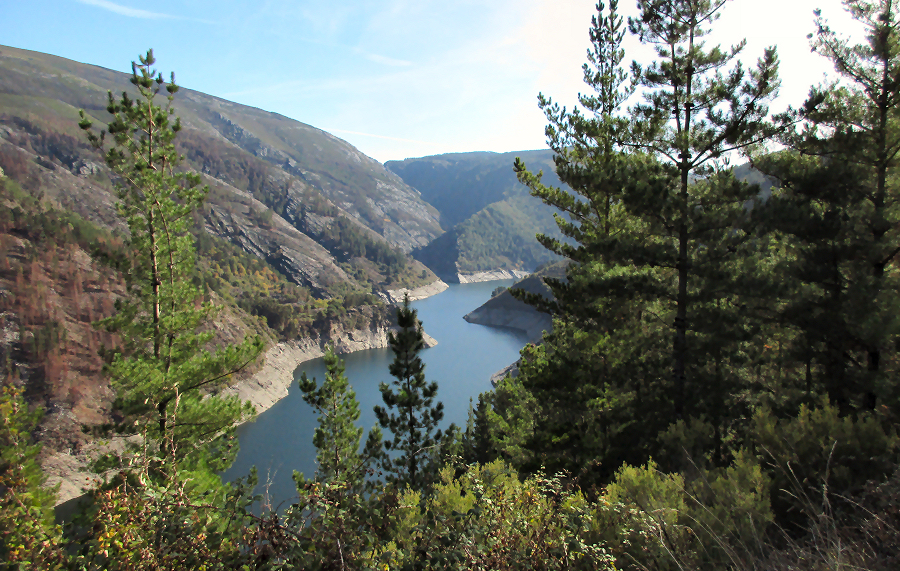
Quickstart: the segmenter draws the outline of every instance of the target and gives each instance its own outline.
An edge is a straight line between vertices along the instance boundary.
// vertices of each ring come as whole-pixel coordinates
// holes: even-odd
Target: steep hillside
[[[427,246],[415,252],[416,257],[445,280],[462,281],[472,281],[472,276],[493,270],[530,271],[541,264],[553,261],[558,258],[538,243],[535,237],[538,233],[559,237],[559,231],[547,207],[531,196],[518,195],[490,204],[433,241]]]
[[[420,191],[423,199],[433,205],[440,213],[442,224],[446,229],[460,223],[488,205],[516,195],[528,194],[518,182],[512,168],[515,157],[520,156],[530,165],[547,172],[546,183],[554,185],[560,184],[553,171],[552,150],[539,150],[508,153],[478,152],[445,154],[385,163],[385,167],[398,175],[406,182]]]
[[[504,153],[483,152],[440,155],[402,161],[389,161],[385,166],[402,177],[404,181],[421,191],[423,198],[440,210],[442,224],[451,229],[427,246],[416,251],[415,256],[445,279],[458,279],[459,273],[464,275],[498,269],[530,271],[540,264],[557,259],[536,241],[535,233],[559,236],[553,217],[553,210],[529,194],[527,188],[519,183],[512,168],[515,157],[521,157],[532,170],[543,170],[545,183],[555,187],[561,184],[553,169],[552,152],[547,150]]]
[[[434,280],[430,272],[403,253],[426,244],[441,232],[435,209],[424,202],[417,191],[347,143],[313,127],[276,115],[185,89],[177,94],[175,107],[185,127],[177,143],[192,168],[204,174],[213,191],[206,214],[207,229],[277,267],[298,284],[311,288],[319,298],[337,295],[345,291],[419,286]],[[26,188],[36,188],[86,218],[110,228],[118,224],[108,175],[99,156],[84,142],[77,126],[78,109],[84,109],[99,125],[108,120],[106,91],[130,91],[129,75],[29,51],[0,47],[0,165]]]
[[[98,451],[96,441],[81,428],[115,420],[115,396],[103,372],[102,347],[116,347],[121,341],[94,323],[113,314],[117,300],[126,293],[125,276],[119,268],[127,266],[128,254],[121,237],[63,208],[48,198],[37,199],[10,178],[0,175],[0,381],[20,383],[30,404],[44,409],[37,436],[43,445],[42,460],[56,482],[63,482],[62,500],[78,495],[79,485],[85,481],[87,460]],[[200,254],[194,277],[208,298],[221,308],[209,326],[214,334],[213,346],[238,342],[249,334],[260,334],[270,346],[265,363],[259,362],[235,378],[232,390],[253,399],[259,406],[268,406],[285,394],[301,356],[315,357],[327,343],[345,351],[386,344],[387,331],[396,321],[394,309],[370,294],[350,294],[326,300],[315,298],[308,289],[293,284],[268,264],[223,239],[204,233],[199,224],[197,246]],[[300,345],[304,350],[300,356],[293,349]]]
[[[298,355],[286,348],[303,347],[305,355],[316,355],[327,343],[344,350],[386,345],[395,310],[383,301],[395,299],[407,288],[421,297],[447,286],[406,252],[429,241],[440,232],[436,211],[396,177],[346,143],[316,129],[281,117],[183,89],[176,96],[176,111],[184,120],[175,144],[186,159],[184,167],[200,173],[211,192],[192,225],[198,256],[194,281],[209,300],[222,307],[211,325],[215,345],[235,342],[254,332],[263,336],[275,357]],[[115,311],[115,300],[125,293],[124,274],[118,270],[128,262],[112,178],[101,155],[87,143],[78,125],[78,108],[84,108],[99,124],[108,119],[106,90],[132,90],[127,75],[32,52],[0,47],[0,381],[22,384],[29,402],[46,410],[37,436],[44,445],[43,460],[56,481],[65,481],[68,495],[79,490],[73,476],[97,450],[95,441],[80,428],[116,419],[114,396],[102,371],[101,347],[115,346],[120,340],[91,324]],[[261,379],[273,365],[243,372],[269,391],[266,403],[280,396],[294,366],[282,357],[277,374],[286,379]],[[235,378],[233,389],[244,395],[249,378]]]
[[[120,238],[75,214],[59,209],[48,200],[38,200],[24,192],[9,178],[0,178],[0,361],[0,380],[12,378],[23,384],[29,401],[45,409],[40,436],[48,454],[60,450],[76,451],[90,439],[81,430],[81,426],[110,421],[114,394],[101,374],[104,363],[100,348],[116,346],[119,342],[117,337],[91,324],[115,312],[115,301],[126,293],[124,274],[118,269],[127,256]],[[215,326],[219,343],[241,339],[249,333],[261,333],[271,342],[279,335],[262,320],[251,316],[232,303],[219,314]],[[291,286],[259,270],[258,281],[267,281],[276,290]],[[220,295],[209,289],[208,294],[221,302],[224,296],[233,300],[231,288],[219,287]],[[208,263],[203,263],[196,277],[202,281],[210,279]],[[254,258],[232,254],[234,261],[250,266]],[[253,293],[255,288],[251,280],[242,280],[241,288]]]

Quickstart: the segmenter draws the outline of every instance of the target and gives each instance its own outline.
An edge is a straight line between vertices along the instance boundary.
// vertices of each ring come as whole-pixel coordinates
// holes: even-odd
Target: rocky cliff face
[[[330,297],[329,286],[336,283],[345,283],[354,281],[338,264],[334,257],[323,247],[312,239],[289,224],[280,217],[273,216],[271,222],[265,227],[254,224],[249,218],[253,212],[265,208],[260,202],[248,196],[233,195],[226,205],[213,203],[209,205],[204,228],[211,234],[232,242],[245,251],[267,262],[293,283],[306,287],[318,298]]]
[[[226,140],[319,191],[340,209],[359,221],[405,252],[428,243],[441,232],[437,211],[423,200],[419,192],[405,183],[396,175],[346,142],[316,128],[270,113],[185,89],[185,95],[176,108],[195,118],[190,125]]]
[[[315,297],[326,298],[345,291],[422,286],[435,278],[424,266],[403,254],[424,245],[441,233],[437,211],[421,199],[420,194],[378,163],[342,140],[320,130],[276,114],[240,105],[184,88],[175,96],[175,109],[184,127],[175,143],[187,159],[185,167],[200,172],[211,189],[204,221],[207,230],[267,262],[297,284],[309,288]],[[64,207],[107,228],[123,229],[115,209],[116,199],[109,174],[99,154],[88,145],[76,123],[79,108],[100,126],[108,120],[106,92],[133,91],[128,75],[40,53],[0,46],[0,167]],[[366,258],[364,251],[380,251],[379,263]]]

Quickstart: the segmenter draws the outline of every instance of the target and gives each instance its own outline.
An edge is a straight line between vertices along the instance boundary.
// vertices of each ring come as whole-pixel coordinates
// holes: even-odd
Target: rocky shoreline
[[[519,311],[511,311],[504,308],[497,309],[482,307],[464,316],[465,320],[470,323],[516,330],[525,334],[531,343],[539,343],[545,331],[550,331],[552,327],[552,319],[549,315],[534,311],[523,310]]]
[[[377,294],[385,301],[389,303],[399,304],[403,302],[404,297],[408,294],[411,301],[424,299],[445,291],[449,286],[443,281],[439,279],[431,283],[414,289],[401,288],[396,290],[386,290]]]
[[[500,381],[507,377],[514,378],[518,377],[519,369],[520,359],[490,376],[490,380],[492,387],[496,387]]]
[[[463,272],[457,273],[457,278],[460,284],[512,279],[519,280],[529,276],[530,272],[519,270],[512,270],[499,269],[487,271],[467,273]]]
[[[285,397],[294,381],[293,371],[303,362],[323,356],[328,345],[332,345],[339,355],[369,349],[388,347],[388,333],[396,327],[382,323],[366,329],[334,330],[326,337],[315,337],[277,343],[264,352],[262,368],[245,379],[241,379],[221,392],[226,396],[236,396],[253,404],[258,414],[263,412]],[[98,476],[88,468],[94,458],[113,449],[121,450],[124,444],[121,439],[108,444],[93,443],[76,453],[65,451],[51,454],[41,462],[47,477],[47,487],[58,486],[57,506],[81,497],[86,489],[92,486]],[[445,283],[438,281],[417,290],[420,299],[428,297],[423,290],[439,293],[448,287]],[[437,341],[425,333],[425,345],[429,347],[437,346]]]
[[[253,404],[258,413],[262,413],[287,395],[290,387],[294,381],[293,373],[301,363],[323,356],[327,345],[332,344],[337,354],[346,354],[367,349],[384,348],[388,346],[388,333],[394,328],[380,325],[374,329],[354,330],[339,333],[330,338],[313,338],[277,343],[265,353],[263,367],[248,379],[240,381],[223,391],[223,395],[238,397]],[[436,340],[425,333],[425,347],[432,347],[438,344]]]
[[[506,328],[521,331],[527,335],[529,342],[540,343],[544,332],[552,330],[552,319],[549,314],[540,312],[535,308],[513,297],[507,289],[496,295],[476,309],[463,317],[468,322],[488,326]],[[534,275],[516,283],[513,287],[534,294],[538,294],[548,297],[552,296],[548,287],[544,284],[541,276]]]

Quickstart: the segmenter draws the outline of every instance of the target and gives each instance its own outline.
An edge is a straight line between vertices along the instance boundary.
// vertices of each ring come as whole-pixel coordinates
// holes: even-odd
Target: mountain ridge
[[[562,238],[553,217],[554,210],[529,193],[528,189],[518,181],[512,167],[515,157],[523,158],[531,169],[543,170],[545,183],[554,187],[562,184],[554,173],[553,152],[548,149],[497,153],[485,151],[436,155],[401,161],[388,161],[384,165],[421,192],[423,199],[434,205],[441,214],[441,224],[449,229],[428,244],[414,251],[414,256],[444,280],[463,281],[477,274],[494,271],[530,271],[544,263],[555,261],[556,257],[537,242],[535,235],[541,233],[557,238]]]
[[[296,231],[267,232],[258,232],[255,240],[235,233],[218,234],[265,260],[265,252],[292,251],[277,260],[290,262],[283,268],[296,284],[312,287],[320,298],[341,293],[332,286],[342,282],[357,290],[371,288],[378,290],[418,287],[436,279],[430,271],[404,254],[427,243],[442,232],[435,209],[423,201],[418,191],[408,186],[379,163],[332,134],[277,114],[183,88],[175,97],[174,108],[185,126],[177,141],[189,167],[204,175],[211,187],[210,210],[220,222],[207,228],[260,228],[257,218],[281,218]],[[0,153],[7,155],[4,164],[25,160],[48,193],[61,204],[106,227],[115,227],[118,223],[110,179],[102,159],[83,140],[77,122],[79,108],[101,127],[108,121],[107,92],[132,91],[129,75],[97,66],[12,47],[0,46]],[[223,210],[231,209],[229,222],[222,225]],[[318,211],[304,210],[306,202],[318,204]],[[13,156],[20,151],[30,155],[23,159]],[[327,254],[311,242],[326,246]]]

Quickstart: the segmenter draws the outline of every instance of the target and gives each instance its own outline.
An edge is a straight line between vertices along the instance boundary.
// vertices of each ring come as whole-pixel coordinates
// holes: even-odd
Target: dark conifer
[[[758,167],[781,181],[766,207],[767,222],[780,240],[783,256],[774,276],[783,300],[776,317],[792,331],[789,347],[794,357],[801,361],[799,385],[805,385],[809,398],[822,391],[845,413],[855,408],[874,408],[878,400],[896,402],[896,389],[887,372],[894,368],[893,338],[900,332],[900,313],[896,293],[899,285],[896,274],[887,270],[900,252],[900,220],[894,176],[900,150],[900,132],[897,128],[900,109],[900,8],[895,0],[845,0],[847,11],[866,29],[866,42],[855,46],[832,30],[820,12],[816,11],[816,33],[810,36],[813,50],[831,60],[843,80],[815,87],[798,115],[804,122],[804,130],[784,137],[792,152],[783,152],[756,159]]]
[[[629,20],[629,30],[656,50],[657,59],[648,65],[633,64],[630,77],[621,69],[623,29],[615,4],[599,5],[584,79],[596,94],[579,98],[585,112],[562,109],[541,96],[540,103],[549,120],[548,141],[556,156],[557,174],[572,190],[547,188],[519,162],[514,166],[534,194],[561,211],[556,221],[568,241],[540,240],[549,248],[571,260],[566,281],[547,280],[557,300],[548,307],[558,314],[551,337],[522,364],[522,382],[542,405],[535,426],[534,449],[544,451],[535,461],[552,465],[552,456],[572,467],[584,466],[595,455],[641,462],[640,456],[652,453],[657,434],[675,419],[702,415],[712,419],[721,440],[728,408],[744,382],[739,373],[743,347],[752,333],[741,315],[739,292],[746,277],[745,249],[751,236],[746,225],[746,204],[759,189],[736,181],[723,157],[767,139],[776,129],[764,120],[778,84],[775,49],[767,50],[754,69],[746,70],[736,60],[745,42],[726,50],[704,46],[703,38],[725,2],[704,0],[638,1],[640,17]],[[632,107],[626,120],[621,107],[636,88],[641,90],[645,101]]]
[[[736,59],[745,46],[745,40],[726,50],[706,46],[703,40],[727,0],[639,1],[640,17],[629,19],[629,28],[642,42],[654,46],[658,59],[647,66],[633,64],[634,81],[644,89],[644,102],[632,108],[633,144],[663,163],[656,182],[640,181],[625,191],[631,210],[649,224],[659,239],[656,251],[643,253],[664,273],[659,298],[673,300],[672,312],[663,314],[673,325],[672,370],[674,409],[679,418],[702,412],[696,399],[727,383],[730,355],[743,330],[736,322],[734,293],[742,276],[736,272],[741,264],[737,254],[749,235],[743,222],[745,205],[759,189],[735,181],[721,158],[731,152],[750,147],[773,136],[776,130],[767,122],[768,104],[779,84],[777,76],[778,61],[774,47],[767,49],[754,69],[746,70]]]
[[[380,389],[385,407],[376,406],[374,410],[381,428],[391,433],[392,439],[385,441],[385,448],[395,453],[394,457],[385,458],[383,465],[389,482],[401,484],[405,483],[415,490],[422,490],[429,484],[436,467],[434,458],[444,433],[435,429],[443,417],[443,403],[434,401],[438,388],[437,382],[426,383],[423,364],[418,353],[425,348],[423,331],[415,310],[411,309],[408,294],[397,313],[399,331],[389,333],[389,345],[396,356],[388,371],[396,379],[389,384],[380,382]]]

